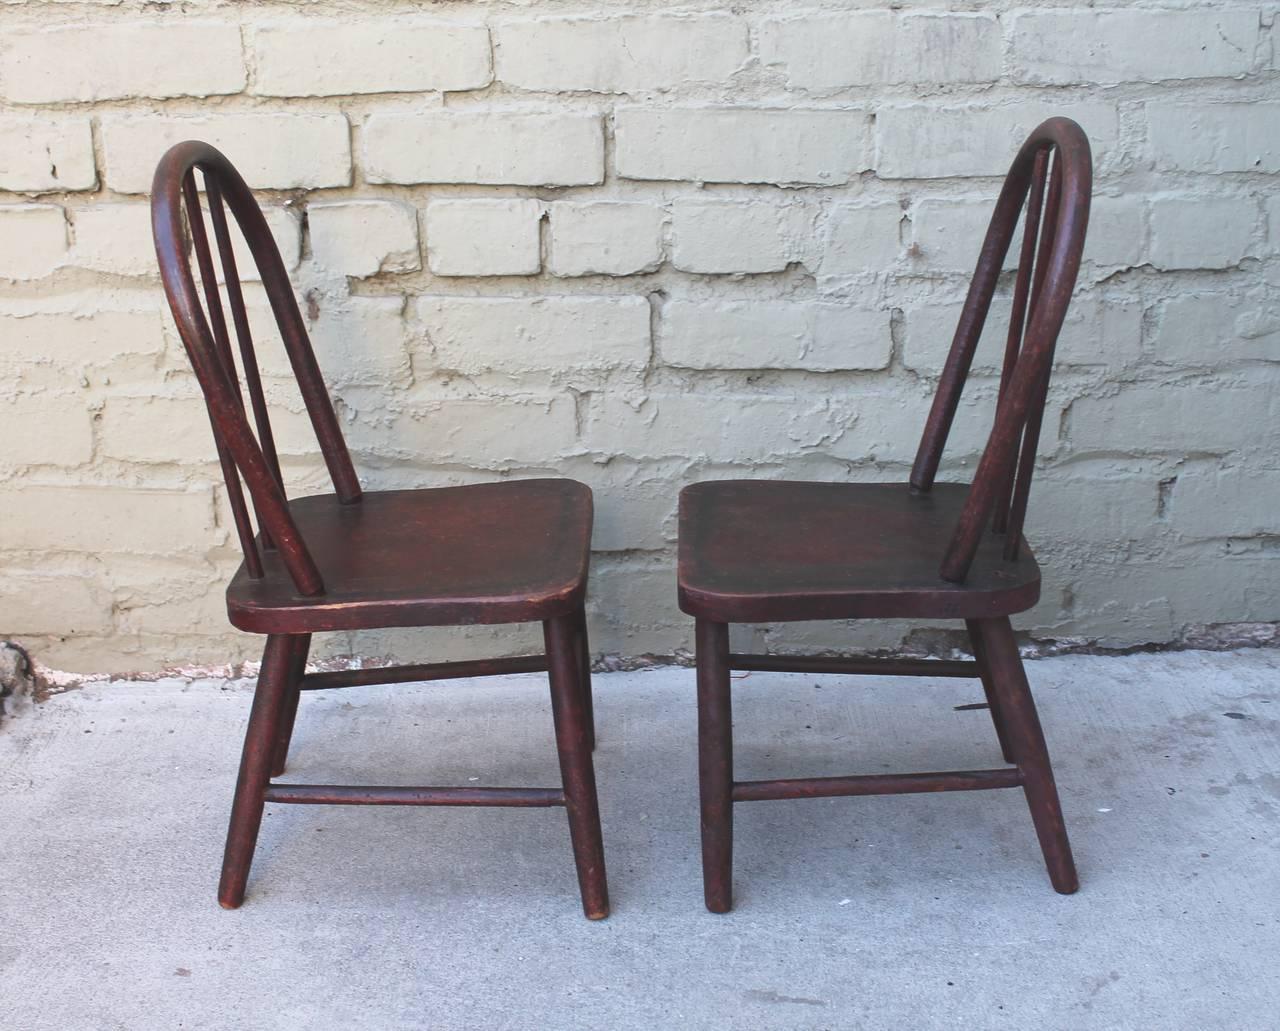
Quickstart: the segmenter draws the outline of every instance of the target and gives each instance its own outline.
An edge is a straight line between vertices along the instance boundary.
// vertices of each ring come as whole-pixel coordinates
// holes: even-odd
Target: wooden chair
[[[696,619],[702,850],[706,905],[717,913],[731,908],[732,805],[757,800],[1023,787],[1054,888],[1063,894],[1076,891],[1078,883],[1046,746],[1008,617],[1031,607],[1040,595],[1040,571],[1022,533],[1054,349],[1077,275],[1088,218],[1092,175],[1089,143],[1078,124],[1057,117],[1040,124],[1020,149],[998,198],[908,484],[726,481],[693,484],[680,494],[679,606]],[[757,670],[981,678],[1008,769],[737,782],[733,780],[730,670]],[[963,619],[973,642],[974,662],[840,659],[729,653],[729,623],[858,618]],[[1024,207],[1025,225],[994,425],[971,485],[934,482],[937,469],[1002,267]]]
[[[250,190],[223,154],[201,142],[184,142],[167,151],[156,170],[152,198],[153,229],[161,275],[172,312],[206,400],[243,559],[227,593],[230,620],[238,629],[267,635],[234,798],[218,899],[228,909],[241,905],[265,803],[393,805],[565,806],[585,913],[592,920],[608,915],[607,889],[592,759],[594,732],[584,605],[593,501],[587,486],[567,479],[534,479],[435,489],[362,492],[277,248]],[[283,772],[301,691],[547,670],[563,788],[339,786],[272,782]],[[333,493],[289,500],[286,496],[223,204],[229,207],[249,245],[332,481]],[[541,621],[546,655],[308,674],[305,668],[312,633],[371,628],[513,623]],[[255,430],[247,414],[194,175],[201,172]],[[188,233],[195,251],[202,290],[198,290],[189,258]],[[256,518],[255,535],[244,487]]]

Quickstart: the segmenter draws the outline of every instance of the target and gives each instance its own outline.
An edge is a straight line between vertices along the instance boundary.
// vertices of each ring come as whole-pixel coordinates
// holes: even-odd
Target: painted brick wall
[[[1047,412],[1030,529],[1049,570],[1042,603],[1018,623],[1036,639],[1117,646],[1200,639],[1207,625],[1280,621],[1280,259],[1280,77],[1276,73],[1274,7],[1232,2],[1118,4],[782,2],[727,5],[636,0],[284,3],[9,2],[0,9],[0,636],[20,639],[47,668],[81,671],[144,670],[252,657],[259,642],[228,630],[220,592],[237,559],[206,421],[154,273],[145,196],[156,159],[170,142],[198,136],[224,149],[258,191],[300,290],[364,480],[371,489],[562,472],[590,483],[598,498],[592,600],[595,650],[624,658],[679,653],[691,638],[673,594],[676,491],[696,478],[740,476],[873,480],[905,475],[991,204],[1020,136],[1051,112],[1075,116],[1092,136],[1097,162],[1096,214]],[[537,639],[530,633],[333,635],[320,654],[374,658],[518,651]],[[743,629],[758,647],[900,648],[938,643],[903,624]],[[323,482],[280,354],[265,357],[288,474],[299,491]],[[947,475],[970,474],[991,412],[998,333],[991,333],[957,431]]]

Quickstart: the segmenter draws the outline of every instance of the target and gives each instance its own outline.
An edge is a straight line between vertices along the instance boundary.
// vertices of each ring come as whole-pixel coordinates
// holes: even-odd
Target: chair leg
[[[311,634],[303,634],[291,638],[292,648],[289,665],[286,699],[281,716],[272,765],[271,776],[276,777],[284,773],[290,744],[298,710],[300,698],[299,683],[304,673],[311,641]]]
[[[1048,752],[1011,626],[1007,618],[978,620],[978,631],[989,665],[993,692],[999,700],[1002,719],[1005,723],[1016,761],[1024,780],[1024,790],[1052,884],[1058,893],[1069,894],[1078,890],[1078,879],[1060,805]]]
[[[582,688],[582,698],[589,748],[595,750],[596,740],[589,637],[585,611],[584,607],[579,609],[575,616],[575,632],[578,643],[580,671],[580,681]]]
[[[711,912],[728,913],[732,905],[733,769],[728,624],[699,619],[696,623],[696,647],[702,854],[705,904]]]
[[[574,614],[544,621],[544,631],[555,732],[570,832],[585,915],[590,919],[603,919],[610,912],[597,795],[590,743],[589,721],[585,709],[581,670],[581,651]]]
[[[965,620],[968,631],[975,660],[977,664],[988,705],[989,713],[994,726],[1005,762],[1013,764],[1015,760],[1009,741],[1005,720],[1000,709],[1000,700],[993,689],[991,676],[985,649],[976,619]]]
[[[265,789],[269,783],[281,719],[287,701],[290,664],[296,647],[288,635],[270,635],[267,640],[246,734],[227,838],[218,897],[219,902],[224,908],[233,909],[241,905],[263,813]]]

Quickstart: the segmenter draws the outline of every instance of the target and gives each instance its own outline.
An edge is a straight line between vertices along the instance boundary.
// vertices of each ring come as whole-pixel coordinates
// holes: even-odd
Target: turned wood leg
[[[1023,777],[1025,794],[1053,886],[1059,893],[1070,894],[1078,890],[1078,879],[1060,805],[1048,752],[1011,626],[1007,618],[979,620],[979,632],[990,667],[993,692],[999,701],[1002,718],[1005,722],[1016,762]]]
[[[267,640],[246,734],[227,838],[218,897],[219,903],[225,908],[236,908],[242,903],[264,808],[264,792],[269,782],[283,710],[286,704],[291,657],[296,649],[289,636],[271,635]]]
[[[544,621],[544,630],[555,732],[570,832],[584,911],[589,919],[603,919],[610,912],[597,796],[591,749],[589,718],[584,703],[581,651],[574,614]]]
[[[299,684],[304,673],[311,641],[310,633],[291,637],[292,646],[290,658],[285,700],[281,716],[274,754],[271,773],[272,777],[278,777],[284,772],[300,700]]]
[[[596,737],[591,670],[591,657],[585,607],[578,609],[575,618],[575,631],[578,647],[583,704],[588,735],[589,747],[594,751],[596,743]]]
[[[978,667],[982,684],[988,705],[989,713],[996,732],[1004,760],[1011,764],[1016,762],[1009,743],[1008,734],[1000,709],[1000,701],[993,689],[991,676],[985,651],[977,620],[965,620],[970,637],[973,654]]]
[[[732,718],[731,713],[728,624],[699,619],[696,623],[696,646],[701,832],[705,904],[711,912],[727,913],[732,905],[732,846],[733,824]]]

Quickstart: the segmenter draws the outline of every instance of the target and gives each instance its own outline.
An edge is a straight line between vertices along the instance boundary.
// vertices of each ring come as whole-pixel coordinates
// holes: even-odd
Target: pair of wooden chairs
[[[239,629],[267,636],[237,781],[218,897],[228,909],[241,905],[265,803],[565,807],[585,912],[593,920],[608,915],[608,897],[592,755],[595,740],[585,606],[593,498],[587,486],[567,479],[535,479],[446,488],[363,493],[278,252],[250,190],[224,155],[204,143],[173,146],[158,165],[152,195],[153,228],[164,289],[207,403],[243,560],[227,591],[230,620]],[[1056,117],[1038,127],[1021,148],[1003,184],[908,485],[738,481],[699,483],[681,493],[678,585],[681,608],[696,618],[701,823],[706,904],[717,913],[731,908],[732,805],[758,799],[1023,787],[1055,889],[1071,893],[1078,886],[1049,759],[1008,617],[1036,603],[1041,576],[1022,532],[1054,348],[1076,279],[1088,217],[1092,164],[1087,140],[1076,123]],[[548,672],[562,784],[557,788],[352,786],[281,783],[301,691],[533,671]],[[976,771],[763,781],[733,780],[730,675],[732,669],[981,677],[1007,767]],[[965,620],[976,661],[853,660],[730,654],[730,623],[891,617]],[[305,672],[311,635],[328,630],[536,622],[544,626],[545,655],[325,673]],[[249,245],[333,483],[332,494],[287,498],[230,236],[228,207]],[[934,483],[941,455],[1008,250],[1020,220],[1024,228],[994,427],[972,484]],[[204,222],[195,174],[201,172],[214,242]]]

